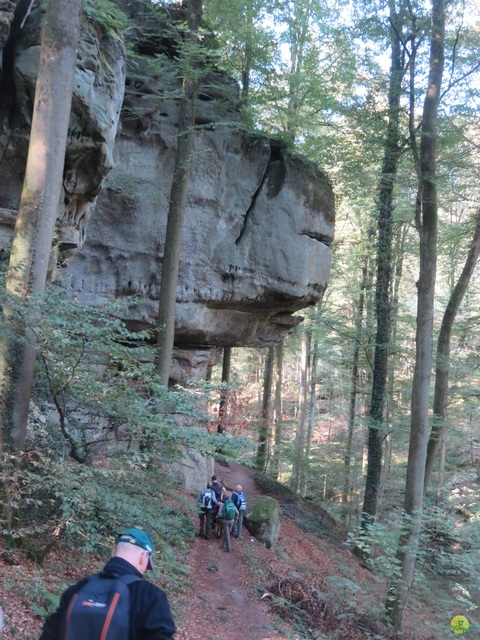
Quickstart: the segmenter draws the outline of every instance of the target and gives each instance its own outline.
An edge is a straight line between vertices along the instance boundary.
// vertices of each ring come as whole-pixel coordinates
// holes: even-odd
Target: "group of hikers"
[[[218,480],[217,475],[212,475],[211,480],[198,496],[197,501],[199,509],[199,536],[209,540],[213,529],[215,528],[217,519],[221,522],[223,538],[222,549],[228,552],[232,552],[231,535],[241,540],[242,534],[243,520],[247,505],[242,486],[238,483],[231,492]]]
[[[132,527],[117,536],[111,557],[99,573],[86,577],[70,587],[62,594],[58,609],[45,620],[40,640],[160,640],[172,640],[176,630],[166,594],[154,584],[144,579],[145,572],[153,568],[153,558],[154,544],[149,534],[142,529]],[[226,489],[214,474],[211,480],[198,496],[200,530],[199,535],[209,539],[217,517],[221,523],[223,538],[222,548],[231,553],[231,534],[238,538],[242,538],[243,517],[246,510],[246,501],[241,485],[237,484],[232,492]]]

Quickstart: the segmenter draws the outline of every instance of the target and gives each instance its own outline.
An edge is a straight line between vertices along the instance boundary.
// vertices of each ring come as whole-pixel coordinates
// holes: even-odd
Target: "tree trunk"
[[[283,373],[283,341],[276,346],[275,351],[277,374],[275,388],[274,413],[275,432],[274,437],[274,448],[271,469],[271,474],[274,479],[278,480],[280,466],[280,462],[282,438],[282,395]]]
[[[220,395],[220,399],[218,415],[217,433],[222,434],[226,432],[225,424],[227,405],[228,389],[226,388],[230,379],[231,357],[231,347],[225,347],[223,351],[222,374],[221,383],[222,381],[222,387]]]
[[[403,224],[397,235],[397,239],[395,243],[395,273],[392,285],[392,308],[394,311],[391,320],[391,344],[396,346],[397,334],[397,313],[394,313],[398,309],[399,299],[399,290],[402,278],[406,241],[408,230],[408,224]],[[388,373],[386,410],[386,421],[389,426],[392,419],[394,404],[395,365],[396,361],[395,354],[390,354],[389,360]]]
[[[426,494],[434,464],[439,452],[441,444],[446,438],[446,408],[447,404],[451,337],[454,322],[460,305],[468,288],[472,276],[480,254],[480,210],[477,214],[475,231],[466,261],[461,274],[453,290],[443,317],[437,344],[435,386],[433,408],[433,422],[427,449],[427,457],[424,482],[424,495]]]
[[[304,461],[305,447],[305,430],[306,402],[308,383],[308,363],[310,343],[310,336],[304,331],[302,335],[300,369],[299,402],[297,422],[297,428],[294,447],[294,455],[291,478],[291,488],[294,492],[298,492],[301,486]]]
[[[62,190],[63,172],[76,64],[76,50],[79,37],[83,0],[70,0],[69,4],[61,0],[49,0],[43,30],[39,65],[26,170],[14,235],[7,277],[6,290],[12,301],[40,295],[44,292],[54,232]],[[22,335],[14,345],[11,341],[3,342],[0,352],[0,387],[2,391],[2,417],[6,422],[3,431],[6,442],[16,451],[24,449],[29,406],[34,373],[35,355],[34,341],[29,335]],[[5,320],[9,320],[11,314],[8,305],[4,309]]]
[[[366,253],[364,265],[362,271],[362,278],[357,306],[357,310],[355,324],[355,332],[353,348],[351,378],[349,410],[347,433],[347,439],[344,458],[344,478],[342,496],[342,521],[346,524],[349,508],[349,503],[351,491],[351,467],[353,451],[353,441],[356,413],[356,406],[358,386],[358,370],[364,309],[365,295],[365,289],[367,281],[368,261],[370,257]]]
[[[395,257],[395,273],[392,285],[392,310],[398,309],[399,297],[399,289],[401,281],[403,268],[403,263],[408,226],[405,223],[400,229],[396,239],[394,251],[392,252]],[[386,412],[385,421],[388,429],[392,430],[392,419],[394,407],[394,401],[395,365],[396,361],[395,354],[390,353],[389,357],[387,377],[386,404]],[[381,504],[384,492],[390,477],[393,443],[391,435],[388,433],[384,440],[384,448],[383,457],[384,463],[382,468],[380,484],[379,503]],[[391,319],[391,334],[390,343],[396,346],[397,326],[397,314],[393,313]]]
[[[288,78],[288,95],[287,116],[286,131],[293,144],[297,136],[299,103],[299,88],[301,81],[301,74],[304,66],[305,50],[310,24],[311,11],[308,4],[298,3],[293,3],[293,10],[294,14],[291,22],[290,35],[291,42],[290,51],[290,70]]]
[[[167,225],[165,238],[159,299],[159,310],[157,326],[157,351],[155,362],[161,384],[167,388],[169,380],[174,342],[176,297],[180,256],[185,214],[187,192],[194,141],[194,115],[196,94],[198,89],[198,82],[196,77],[198,62],[190,60],[183,80],[176,154],[170,195]],[[186,37],[185,55],[195,56],[194,50],[197,43],[202,14],[202,0],[186,0],[188,31]]]
[[[266,468],[267,462],[268,436],[269,438],[271,415],[271,397],[273,373],[274,353],[274,347],[268,347],[267,354],[265,361],[264,379],[263,388],[262,406],[260,420],[258,443],[257,449],[255,466],[258,471],[264,472]]]
[[[375,304],[377,327],[376,334],[371,403],[368,436],[368,461],[362,520],[362,524],[365,528],[376,517],[381,474],[383,427],[390,333],[390,293],[392,269],[392,240],[393,194],[399,156],[399,128],[401,83],[405,70],[402,62],[401,47],[401,26],[392,0],[390,4],[391,40],[391,61],[389,96],[389,116],[382,168],[382,173],[378,189],[378,227],[377,274]]]
[[[307,494],[307,490],[309,475],[309,468],[315,419],[316,372],[317,362],[318,357],[317,352],[317,341],[315,341],[312,354],[310,378],[310,387],[309,410],[307,436],[306,441],[304,470],[301,475],[302,479],[300,490],[301,495],[304,496]]]
[[[247,105],[249,100],[250,80],[252,57],[251,46],[246,42],[245,49],[245,57],[244,64],[241,71],[241,99],[244,104]]]
[[[438,212],[436,185],[436,146],[438,110],[444,62],[445,16],[445,0],[432,0],[432,28],[428,85],[424,105],[421,129],[420,160],[420,195],[422,219],[420,230],[420,269],[418,285],[417,327],[416,334],[416,359],[412,387],[411,410],[411,424],[404,506],[406,515],[405,532],[400,536],[397,558],[401,566],[401,578],[391,584],[386,603],[386,612],[397,632],[401,631],[404,612],[413,580],[422,519],[424,477],[429,428],[429,394],[433,354],[432,340],[434,311],[434,293],[436,277]]]

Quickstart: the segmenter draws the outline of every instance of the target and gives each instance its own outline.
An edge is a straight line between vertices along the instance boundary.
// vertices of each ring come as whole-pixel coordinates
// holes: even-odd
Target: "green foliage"
[[[198,409],[203,397],[202,389],[169,391],[159,383],[153,363],[154,353],[149,334],[145,332],[132,333],[118,317],[121,311],[117,305],[107,305],[102,310],[83,306],[66,298],[64,291],[51,286],[41,299],[26,301],[10,301],[11,322],[7,323],[10,334],[22,336],[26,330],[34,339],[39,353],[36,380],[35,395],[52,403],[43,406],[48,419],[46,423],[36,418],[35,448],[56,449],[58,455],[64,455],[64,445],[69,444],[71,456],[80,461],[86,461],[92,450],[98,449],[102,442],[121,443],[123,447],[147,449],[158,459],[170,460],[178,455],[179,445],[196,446],[201,452],[213,452],[220,446],[217,437],[208,435],[205,429],[192,429],[190,425],[203,424],[206,418]],[[64,442],[57,437],[61,432]]]
[[[129,526],[139,526],[151,532],[156,545],[154,579],[174,590],[182,589],[190,571],[183,561],[188,542],[194,536],[194,508],[184,497],[176,495],[175,487],[165,481],[159,469],[146,464],[142,457],[121,453],[114,456],[100,456],[90,465],[80,465],[74,461],[65,461],[37,456],[29,471],[24,471],[18,478],[18,484],[21,488],[16,505],[20,507],[21,520],[16,527],[6,529],[2,526],[5,541],[10,541],[11,546],[19,546],[25,549],[25,540],[29,540],[33,558],[39,560],[33,553],[35,545],[38,551],[47,543],[63,546],[67,545],[82,553],[95,553],[107,560],[117,534]],[[58,596],[66,585],[46,583],[43,570],[39,569],[33,575],[17,576],[17,587],[27,599],[34,613],[43,617],[57,606]],[[68,569],[69,560],[62,553],[62,561]]]
[[[479,519],[474,517],[468,524],[459,527],[452,512],[444,508],[432,507],[425,510],[417,557],[414,585],[415,589],[427,599],[432,587],[432,578],[436,580],[445,579],[454,585],[453,596],[459,604],[468,609],[476,608],[473,603],[480,587],[477,568],[478,562],[478,554],[475,540],[480,538]],[[401,567],[397,555],[402,535],[407,532],[412,523],[412,518],[407,515],[393,512],[383,521],[378,520],[364,529],[359,528],[349,533],[345,543],[347,547],[358,549],[368,568],[384,579],[386,586],[401,577]]]
[[[34,340],[38,353],[35,395],[42,402],[31,412],[27,448],[19,465],[16,457],[5,454],[2,466],[6,508],[0,516],[0,526],[10,544],[23,549],[40,564],[58,539],[65,539],[83,552],[96,552],[112,545],[116,532],[134,523],[153,532],[163,551],[161,559],[157,564],[159,575],[165,579],[172,574],[170,565],[179,563],[175,558],[185,549],[186,539],[194,533],[191,515],[186,503],[174,504],[171,488],[163,483],[161,466],[179,458],[184,446],[209,455],[220,451],[223,460],[235,460],[250,442],[208,433],[205,428],[206,416],[197,408],[205,403],[205,390],[199,386],[171,391],[160,385],[153,364],[153,350],[147,333],[131,333],[118,318],[123,309],[110,304],[101,310],[86,307],[66,298],[64,291],[50,286],[44,296],[35,300],[9,301],[10,317],[4,328],[11,338],[27,334]],[[187,569],[179,565],[174,581],[186,575]]]
[[[100,26],[103,32],[108,37],[117,38],[121,37],[121,33],[130,26],[128,18],[124,12],[119,8],[118,4],[109,0],[85,0],[84,9],[84,14],[89,21],[95,25]]]
[[[17,585],[17,592],[25,598],[34,614],[42,618],[44,618],[55,610],[58,606],[61,592],[69,585],[65,584],[58,584],[58,593],[51,593],[46,586],[44,572],[41,570],[37,570],[23,580],[18,580]],[[18,582],[21,582],[21,588],[18,590]]]
[[[359,527],[348,533],[347,539],[345,543],[348,547],[357,549],[368,566],[373,572],[389,581],[400,576],[400,564],[396,557],[400,536],[409,519],[407,515],[404,520],[399,513],[393,513],[384,521],[376,521],[368,525],[363,529]]]

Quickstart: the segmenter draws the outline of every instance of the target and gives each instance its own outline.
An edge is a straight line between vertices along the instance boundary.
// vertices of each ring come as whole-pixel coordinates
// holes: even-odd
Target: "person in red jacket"
[[[117,536],[115,547],[112,553],[112,557],[105,565],[102,573],[107,576],[118,577],[129,575],[136,576],[137,580],[128,584],[130,604],[129,640],[172,640],[176,630],[166,595],[160,588],[143,578],[144,573],[149,569],[153,569],[153,561],[152,557],[154,545],[150,536],[142,529],[134,528],[126,531]],[[87,582],[86,577],[66,590],[61,597],[58,609],[45,620],[40,640],[64,640],[66,629],[66,619],[70,604],[74,597]],[[89,636],[88,640],[98,640]]]

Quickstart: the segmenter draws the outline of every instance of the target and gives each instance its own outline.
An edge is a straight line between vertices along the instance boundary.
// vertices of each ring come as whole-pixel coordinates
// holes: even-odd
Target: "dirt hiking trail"
[[[225,466],[217,464],[214,471],[229,490],[241,483],[247,500],[254,495],[269,495],[279,500],[283,513],[280,535],[274,552],[250,536],[244,526],[242,540],[232,539],[232,554],[221,550],[221,541],[213,537],[208,541],[196,536],[189,545],[187,563],[191,568],[186,592],[167,592],[174,614],[177,630],[174,640],[294,640],[340,638],[344,640],[365,640],[369,638],[393,638],[392,632],[379,620],[378,612],[385,595],[385,582],[363,567],[343,544],[344,533],[321,507],[306,503],[297,496],[240,465]],[[44,615],[35,615],[28,602],[38,583],[38,565],[5,549],[0,540],[0,571],[6,578],[0,585],[0,603],[6,615],[6,627],[1,640],[35,640],[39,637]],[[404,640],[442,640],[452,636],[448,618],[443,605],[412,597],[405,621],[403,635]],[[42,572],[52,593],[58,592],[60,577],[66,585],[98,570],[103,559],[95,554],[85,555],[73,548],[69,552],[78,563],[64,563],[65,548],[53,549]],[[17,581],[26,585],[30,575],[31,591],[23,594],[16,588]],[[192,500],[192,495],[181,492],[182,499]],[[198,532],[198,518],[194,524]]]
[[[281,635],[274,629],[272,617],[269,612],[267,602],[255,597],[252,587],[252,577],[249,565],[252,561],[250,555],[255,545],[264,549],[263,545],[249,535],[244,526],[243,539],[232,538],[232,553],[227,553],[221,549],[221,540],[217,540],[214,535],[210,541],[196,537],[193,545],[191,583],[190,594],[176,603],[176,608],[183,620],[177,620],[178,628],[176,639],[181,640],[284,640],[285,636]],[[247,500],[257,492],[249,471],[243,467],[232,464],[227,467],[216,464],[215,472],[226,487],[231,490],[237,484],[241,484]]]

